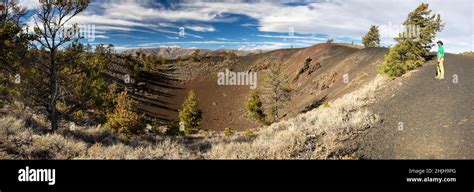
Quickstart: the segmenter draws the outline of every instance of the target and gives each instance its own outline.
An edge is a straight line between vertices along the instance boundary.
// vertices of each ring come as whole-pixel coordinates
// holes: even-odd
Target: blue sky
[[[295,47],[305,47],[324,42],[329,38],[334,38],[336,42],[354,43],[359,44],[361,38],[372,24],[379,25],[382,31],[382,45],[393,45],[393,39],[401,28],[401,24],[409,12],[415,8],[422,2],[427,2],[435,13],[440,13],[446,25],[444,30],[436,38],[445,41],[445,49],[450,52],[457,52],[473,50],[474,37],[473,33],[474,3],[469,0],[452,0],[448,3],[443,0],[417,1],[381,0],[349,0],[275,1],[242,1],[238,0],[206,1],[186,0],[176,1],[128,0],[98,1],[93,0],[87,10],[70,22],[85,26],[93,26],[95,30],[95,37],[83,40],[93,45],[100,44],[113,44],[118,51],[134,48],[148,48],[164,46],[178,46],[184,48],[230,49],[253,50],[257,49],[268,50]],[[38,8],[38,0],[19,0],[30,9]],[[179,33],[184,30],[184,35]]]

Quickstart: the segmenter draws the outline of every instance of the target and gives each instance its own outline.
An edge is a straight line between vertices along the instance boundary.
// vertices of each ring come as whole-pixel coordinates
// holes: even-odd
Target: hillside
[[[474,80],[472,76],[474,72],[474,58],[469,56],[446,54],[445,63],[445,80],[435,80],[435,61],[429,61],[422,67],[401,78],[389,83],[388,88],[378,92],[379,97],[375,103],[368,108],[379,115],[383,121],[368,132],[365,136],[360,138],[358,142],[362,143],[364,147],[361,147],[361,156],[372,159],[474,159],[474,143],[472,139],[474,135]]]
[[[193,63],[186,61],[169,60],[170,64],[174,69],[173,74],[180,81],[170,81],[165,84],[156,82],[160,77],[142,76],[147,85],[133,92],[135,98],[140,101],[140,107],[141,111],[151,116],[158,117],[164,121],[177,120],[178,111],[185,96],[189,90],[195,90],[203,112],[203,130],[221,130],[228,128],[235,130],[242,130],[259,127],[255,121],[246,116],[244,105],[245,99],[252,89],[248,86],[223,86],[217,85],[217,73],[223,72],[227,69],[236,72],[258,72],[258,89],[262,88],[263,80],[269,65],[281,63],[290,85],[293,90],[292,97],[289,107],[285,112],[285,118],[289,118],[317,107],[325,101],[330,101],[354,90],[373,79],[376,74],[375,65],[382,61],[384,55],[388,50],[384,48],[368,48],[364,49],[335,44],[319,44],[311,47],[296,49],[282,49],[259,54],[232,57],[212,56],[203,57],[199,62]],[[350,82],[344,83],[343,77],[346,73]],[[309,57],[310,63],[304,64]]]
[[[189,58],[193,53],[196,49],[191,48],[189,49],[185,48],[181,48],[174,46],[164,46],[156,48],[142,48],[132,49],[126,50],[121,53],[126,54],[134,55],[138,53],[146,55],[151,55],[161,57],[167,59]],[[263,52],[259,50],[253,51],[230,50],[224,49],[211,50],[207,49],[199,49],[201,56],[221,56],[230,53],[234,54],[237,56],[243,56],[251,54],[255,54]]]
[[[428,159],[470,159],[474,157],[473,148],[474,106],[471,99],[474,95],[474,82],[470,76],[474,71],[474,58],[467,56],[446,54],[446,80],[434,80],[435,62],[431,59],[423,66],[393,81],[375,74],[375,68],[387,50],[383,48],[362,49],[330,44],[321,44],[306,48],[277,50],[252,56],[229,58],[208,57],[197,63],[185,66],[194,68],[198,74],[189,75],[189,79],[163,82],[163,77],[149,78],[145,87],[132,95],[138,98],[154,88],[160,91],[159,98],[152,102],[163,102],[162,106],[147,105],[142,101],[142,110],[160,111],[170,116],[159,116],[173,118],[186,91],[195,88],[204,111],[204,127],[219,131],[223,126],[241,130],[257,125],[251,120],[243,116],[242,100],[250,90],[248,86],[236,87],[216,87],[214,74],[227,67],[233,70],[251,70],[263,74],[270,63],[286,58],[283,62],[287,73],[297,91],[285,119],[264,128],[226,135],[220,132],[211,132],[209,136],[197,135],[173,137],[149,134],[135,136],[126,140],[101,127],[79,127],[75,131],[64,127],[54,134],[45,134],[44,124],[38,116],[28,115],[28,111],[0,113],[0,159],[75,159],[79,158],[94,159]],[[321,78],[332,71],[337,73],[321,88]],[[300,70],[307,57],[314,58],[308,65],[315,71]],[[341,82],[341,76],[346,73],[353,77],[348,84]],[[174,72],[179,74],[188,68],[177,65]],[[322,98],[328,99],[327,105],[320,105]],[[458,75],[457,83],[452,82],[453,75]],[[171,104],[177,108],[162,108]],[[205,75],[204,71],[212,71]]]

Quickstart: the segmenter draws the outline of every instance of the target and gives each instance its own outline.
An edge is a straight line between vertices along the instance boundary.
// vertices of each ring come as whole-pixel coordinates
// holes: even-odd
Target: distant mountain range
[[[122,53],[127,54],[136,54],[138,53],[146,55],[150,55],[159,56],[168,59],[177,59],[178,57],[185,58],[189,57],[197,48],[182,48],[170,46],[170,47],[147,48],[140,48],[127,50]],[[244,56],[254,54],[262,53],[265,51],[259,50],[248,51],[246,50],[241,50],[219,49],[215,50],[205,49],[199,49],[200,55],[203,56],[224,56],[229,54],[237,56]]]

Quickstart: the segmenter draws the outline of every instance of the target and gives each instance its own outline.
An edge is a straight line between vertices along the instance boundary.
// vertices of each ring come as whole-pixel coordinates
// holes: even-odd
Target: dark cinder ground
[[[361,145],[359,153],[362,158],[375,159],[474,159],[474,57],[447,54],[445,61],[445,80],[435,80],[435,62],[431,61],[413,73],[392,82],[380,92],[379,100],[370,106],[371,110],[379,115],[382,120],[377,126],[372,128],[364,135],[359,138]],[[456,75],[458,79],[458,83],[452,82]]]

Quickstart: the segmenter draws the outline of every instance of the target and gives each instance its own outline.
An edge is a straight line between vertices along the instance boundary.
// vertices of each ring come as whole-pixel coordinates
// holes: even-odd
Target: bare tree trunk
[[[58,128],[59,115],[56,106],[59,95],[59,89],[61,65],[60,61],[56,61],[56,55],[61,48],[61,46],[71,41],[80,39],[82,37],[65,36],[61,35],[60,38],[56,38],[59,32],[67,30],[66,29],[65,25],[75,16],[86,9],[90,1],[69,1],[65,2],[59,1],[42,1],[40,6],[36,11],[36,17],[34,18],[35,26],[35,33],[41,37],[36,40],[45,50],[49,51],[49,65],[46,70],[50,71],[46,76],[49,80],[48,98],[41,98],[42,100],[47,102],[46,106],[48,113],[52,131],[56,131]],[[68,29],[68,33],[76,29],[72,28]]]
[[[50,75],[49,73],[50,79],[50,98],[51,96],[50,104],[49,109],[50,107],[50,119],[51,127],[52,131],[56,131],[58,128],[57,108],[56,107],[58,90],[57,87],[57,81],[58,81],[56,68],[55,61],[55,50],[51,50],[50,59],[50,65],[51,63],[50,70]]]

